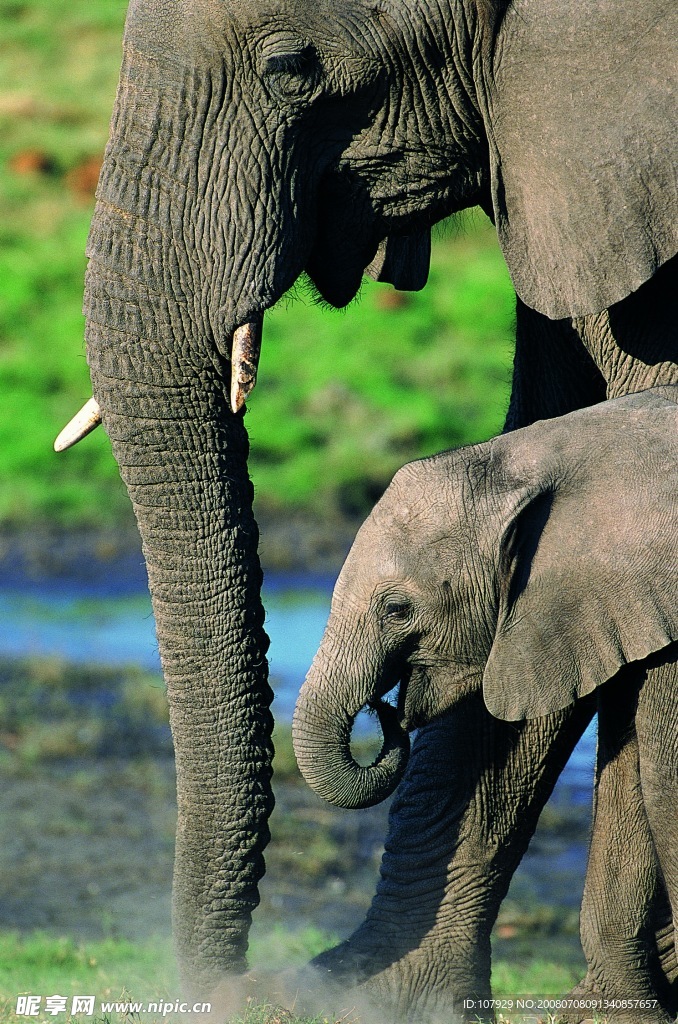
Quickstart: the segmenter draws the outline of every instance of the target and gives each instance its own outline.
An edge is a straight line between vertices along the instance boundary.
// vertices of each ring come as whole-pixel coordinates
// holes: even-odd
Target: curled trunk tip
[[[299,700],[295,714],[293,728],[294,748],[300,770],[306,781],[317,794],[332,804],[348,809],[366,808],[380,803],[392,794],[400,781],[407,765],[410,747],[409,736],[399,723],[397,711],[392,705],[380,700],[370,702],[369,706],[376,711],[383,734],[382,748],[374,762],[368,766],[361,766],[354,758],[350,748],[350,736],[356,714],[340,720],[324,715],[319,719],[317,702],[308,698]]]

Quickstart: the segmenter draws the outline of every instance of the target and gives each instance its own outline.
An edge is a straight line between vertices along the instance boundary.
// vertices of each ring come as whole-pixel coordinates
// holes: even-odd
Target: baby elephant
[[[670,901],[674,929],[678,916],[678,644],[678,427],[678,385],[657,388],[538,423],[482,443],[404,466],[360,530],[336,583],[327,630],[299,697],[294,720],[295,752],[306,781],[325,799],[345,807],[364,807],[384,799],[395,788],[405,768],[409,747],[407,733],[456,706],[462,719],[481,688],[487,711],[506,722],[534,718],[563,709],[597,690],[600,725],[597,808],[582,915],[582,939],[589,964],[589,988],[615,997],[642,998],[660,989],[654,926]],[[350,751],[351,727],[359,710],[375,708],[385,737],[381,753],[372,766],[357,765]],[[667,1020],[660,1007],[633,1011],[629,1020]],[[397,709],[381,699],[399,683]]]

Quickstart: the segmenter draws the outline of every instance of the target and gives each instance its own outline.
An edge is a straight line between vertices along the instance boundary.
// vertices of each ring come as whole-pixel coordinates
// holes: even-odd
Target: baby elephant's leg
[[[674,949],[678,930],[678,644],[674,644],[648,659],[646,677],[639,694],[636,721],[639,750],[641,787],[654,842],[672,910]],[[674,977],[674,988],[678,986]]]
[[[657,918],[665,899],[655,848],[644,804],[640,778],[639,746],[633,722],[641,672],[639,666],[630,666],[599,693],[599,725],[597,793],[593,828],[581,917],[581,939],[589,967],[588,975],[600,997],[612,1004],[603,1010],[608,1019],[616,1024],[664,1023],[675,1019],[669,1008],[669,987],[660,963],[655,934]]]

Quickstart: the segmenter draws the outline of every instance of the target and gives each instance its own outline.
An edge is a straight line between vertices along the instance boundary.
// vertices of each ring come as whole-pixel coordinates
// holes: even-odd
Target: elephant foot
[[[636,1002],[656,1003],[656,1006],[634,1006],[630,1008],[605,1008],[605,997],[589,971],[583,980],[569,992],[565,998],[581,1007],[559,1015],[557,1019],[558,1024],[597,1024],[602,1019],[608,1024],[674,1024],[674,1015],[664,1008],[659,1000],[650,999]],[[595,1003],[601,1007],[597,1012],[586,1008],[586,1003]],[[620,998],[619,1003],[625,1002]]]
[[[363,1024],[462,1024],[479,1019],[477,1009],[469,1008],[472,1001],[477,1006],[477,997],[472,1000],[469,995],[474,989],[456,982],[443,967],[436,969],[436,958],[417,949],[398,957],[392,947],[389,951],[368,948],[354,937],[318,956],[300,975],[300,998],[304,1000],[304,990],[314,993],[313,1004],[302,1004],[315,1012],[326,1012],[328,1005],[336,1014],[340,1005],[350,1019]]]
[[[412,953],[398,960],[375,954],[348,940],[322,954],[297,976],[297,999],[294,1007],[308,1013],[335,1013],[335,1019],[345,1019],[356,1024],[463,1024],[492,1019],[492,1011],[482,1012],[483,1002],[490,999],[489,992],[479,995],[469,995],[473,990],[460,977],[456,981],[442,971],[437,975],[432,960]],[[580,1005],[581,1009],[559,1014],[557,1024],[623,1024],[677,1024],[675,1017],[657,1000],[646,1000],[653,1005],[597,1009],[604,999],[592,976],[588,975],[565,997]]]
[[[559,1024],[588,1024],[594,1020],[593,1011],[585,1008],[587,1003],[599,1002],[602,996],[591,974],[587,974],[564,998],[576,1006],[580,1005],[581,1009],[573,1009],[559,1015],[557,1019]]]

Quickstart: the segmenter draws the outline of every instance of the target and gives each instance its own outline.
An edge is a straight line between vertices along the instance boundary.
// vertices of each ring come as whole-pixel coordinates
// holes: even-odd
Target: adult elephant
[[[131,0],[127,19],[121,76],[89,241],[85,312],[93,392],[136,512],[147,561],[176,749],[179,813],[174,890],[175,930],[184,979],[204,994],[226,972],[244,968],[248,927],[269,833],[271,729],[257,542],[246,463],[247,440],[240,408],[253,381],[263,314],[305,270],[325,300],[340,307],[355,297],[364,270],[401,288],[421,288],[427,275],[430,225],[453,212],[479,203],[493,217],[518,294],[517,350],[510,427],[676,376],[675,326],[668,307],[677,246],[672,85],[676,64],[666,44],[677,36],[673,0],[597,3],[471,0],[341,0],[175,0]],[[481,716],[477,765],[449,764],[456,796],[440,815],[408,823],[437,733],[420,736],[392,827],[383,881],[367,925],[342,961],[352,972],[408,1002],[431,981],[410,958],[422,932],[440,931],[450,955],[439,980],[462,991],[488,992],[489,932],[496,909],[548,793],[587,719],[578,711],[510,732]],[[411,916],[409,854],[400,833],[421,839],[431,864],[430,907]]]

